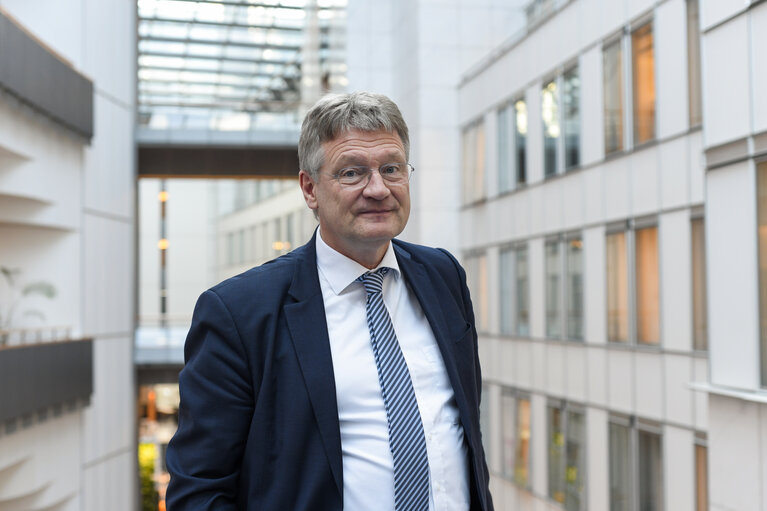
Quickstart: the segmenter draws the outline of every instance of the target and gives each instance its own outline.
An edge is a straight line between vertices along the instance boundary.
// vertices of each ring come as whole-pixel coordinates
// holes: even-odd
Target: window
[[[693,344],[694,350],[707,350],[707,296],[705,250],[705,243],[704,222],[702,218],[692,218],[691,223],[692,267]]]
[[[569,236],[548,240],[545,245],[545,263],[546,281],[545,285],[546,315],[546,337],[555,338],[583,339],[583,312],[582,241],[580,236]]]
[[[565,240],[565,246],[567,247],[566,256],[567,278],[565,284],[567,337],[570,339],[583,339],[584,306],[583,265],[583,243],[581,237],[572,237]]]
[[[510,335],[529,336],[529,289],[527,255],[527,246],[519,245],[502,249],[500,255],[500,284],[501,332]]]
[[[505,478],[513,481],[514,475],[514,456],[515,450],[514,433],[516,429],[515,416],[515,400],[513,391],[507,388],[503,388],[501,396],[501,418],[502,440],[501,452],[502,458],[502,473]]]
[[[582,409],[560,402],[556,402],[548,406],[548,436],[549,440],[548,467],[549,497],[562,504],[567,511],[579,511],[585,508],[584,491],[585,461],[585,439],[584,416]]]
[[[655,138],[655,89],[654,66],[654,54],[652,24],[648,23],[631,32],[632,66],[633,116],[634,122],[633,139],[634,145],[639,145]]]
[[[656,226],[644,226],[608,233],[606,237],[607,303],[608,340],[612,342],[634,342],[647,345],[658,345],[660,340],[659,260],[658,253],[658,235]],[[631,309],[635,314],[630,318],[628,313]],[[634,293],[628,292],[633,287]],[[634,251],[629,250],[630,245]]]
[[[498,179],[499,189],[501,193],[512,190],[526,181],[526,157],[525,152],[527,125],[527,114],[526,105],[524,99],[518,99],[500,108],[497,113],[498,131]]]
[[[603,75],[605,150],[606,155],[623,150],[623,67],[621,40],[619,39],[603,47]]]
[[[545,83],[541,92],[541,109],[543,129],[544,153],[544,174],[546,178],[578,166],[580,162],[580,87],[577,67],[572,67],[559,76]]]
[[[480,120],[465,129],[462,136],[463,164],[463,203],[468,204],[480,200],[485,197],[485,140],[484,123]]]
[[[516,325],[516,334],[520,336],[525,336],[529,335],[529,286],[527,256],[527,247],[521,247],[516,250]]]
[[[531,424],[530,420],[531,416],[530,401],[529,397],[518,396],[516,400],[516,422],[515,463],[514,480],[519,486],[528,487],[530,483],[529,477],[530,465],[530,450]]]
[[[663,511],[664,507],[662,438],[659,426],[632,418],[611,416],[609,427],[610,511],[631,511],[637,509],[643,511]]]
[[[659,272],[657,227],[647,227],[635,230],[636,262],[636,302],[637,342],[645,344],[659,344]]]
[[[767,162],[758,163],[757,172],[757,183],[758,249],[759,297],[760,331],[761,365],[761,383],[763,387],[767,387]]]
[[[696,511],[708,511],[709,507],[708,498],[707,455],[706,435],[702,433],[696,433],[695,458],[695,478],[696,492],[695,507]]]
[[[559,98],[557,82],[556,79],[544,84],[541,94],[541,102],[543,129],[544,151],[544,173],[545,177],[549,177],[557,173],[558,161],[557,155],[558,145],[558,140],[560,135],[559,110]]]
[[[626,232],[617,232],[607,235],[606,240],[607,288],[607,306],[608,340],[614,342],[628,342],[629,337],[628,316],[628,264],[626,246]]]
[[[487,332],[489,329],[489,313],[488,276],[487,259],[486,254],[474,254],[467,257],[465,262],[468,284],[474,305],[476,325],[477,330],[481,332]]]
[[[514,103],[515,113],[515,124],[514,129],[515,133],[516,175],[516,181],[518,185],[526,183],[526,144],[527,122],[527,107],[524,99],[519,99]]]
[[[561,297],[560,293],[561,287],[561,269],[560,244],[559,240],[551,240],[546,242],[545,247],[545,262],[546,282],[545,286],[546,298],[546,333],[547,337],[558,338],[562,335],[561,322]]]
[[[505,387],[502,391],[501,411],[502,415],[502,471],[504,477],[515,482],[520,486],[529,487],[530,451],[531,420],[530,399],[528,394]]]
[[[689,121],[691,127],[702,124],[702,104],[701,71],[700,31],[699,22],[699,7],[698,0],[687,0],[687,35],[688,65],[688,89],[689,111]]]
[[[563,102],[565,165],[565,170],[571,169],[580,165],[580,82],[578,72],[578,68],[574,67],[563,74]]]
[[[498,182],[499,192],[505,192],[513,189],[513,172],[511,154],[512,139],[510,135],[510,105],[506,105],[497,111],[497,124],[498,170]]]

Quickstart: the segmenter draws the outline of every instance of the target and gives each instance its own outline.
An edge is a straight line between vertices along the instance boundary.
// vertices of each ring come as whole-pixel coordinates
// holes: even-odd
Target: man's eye
[[[339,177],[344,178],[354,178],[359,176],[362,175],[362,171],[360,169],[354,168],[348,168],[343,170],[339,173]]]
[[[385,175],[394,175],[398,173],[399,171],[399,166],[395,164],[390,164],[392,165],[387,165],[381,168],[380,172]]]

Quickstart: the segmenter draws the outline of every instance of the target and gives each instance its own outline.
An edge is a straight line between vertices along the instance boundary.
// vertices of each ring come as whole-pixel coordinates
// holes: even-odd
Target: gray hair
[[[346,132],[353,130],[368,132],[383,130],[397,133],[403,143],[405,154],[408,159],[410,146],[407,126],[397,105],[385,95],[367,92],[356,92],[345,94],[330,94],[323,97],[307,112],[302,125],[298,148],[299,167],[309,174],[314,181],[318,178],[319,171],[324,163],[323,143],[332,140]]]

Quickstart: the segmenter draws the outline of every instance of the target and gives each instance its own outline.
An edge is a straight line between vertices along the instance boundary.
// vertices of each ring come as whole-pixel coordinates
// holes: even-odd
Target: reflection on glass
[[[709,511],[708,496],[707,457],[707,447],[702,445],[695,445],[695,468],[696,490],[696,511]]]
[[[636,248],[636,304],[637,342],[647,344],[659,344],[659,273],[657,227],[637,229],[635,234]]]
[[[622,59],[621,40],[617,41],[603,48],[603,75],[605,150],[606,155],[623,150],[623,97]]]
[[[567,337],[570,339],[583,339],[583,327],[584,305],[583,295],[584,291],[583,280],[583,243],[580,238],[568,239],[566,256],[567,266],[566,309],[567,313]]]
[[[570,511],[580,511],[584,508],[583,503],[583,492],[585,484],[585,429],[583,413],[568,410],[566,429],[566,462],[565,477],[566,487],[565,510]]]
[[[513,288],[514,290],[514,253],[512,249],[507,248],[501,250],[500,255],[499,267],[500,281],[500,323],[501,333],[509,335],[514,333],[514,319],[515,310]]]
[[[767,387],[767,162],[761,162],[757,168],[757,199],[758,231],[759,287],[760,331],[761,361],[761,383],[763,387]]]
[[[639,511],[663,511],[664,507],[663,496],[663,468],[661,444],[661,437],[656,434],[640,430],[638,434],[639,476]]]
[[[516,407],[517,417],[515,461],[515,473],[514,478],[515,482],[521,486],[527,487],[529,484],[530,450],[529,452],[531,431],[530,426],[530,399],[518,398]]]
[[[515,411],[515,399],[510,389],[504,388],[502,392],[501,401],[502,450],[502,468],[503,476],[512,481],[514,477],[515,450],[514,435],[516,428],[516,424],[514,419]]]
[[[515,141],[516,163],[516,170],[517,184],[521,184],[526,182],[526,145],[527,123],[527,108],[524,100],[519,100],[514,103],[515,113]]]
[[[606,240],[607,305],[608,333],[608,340],[614,342],[628,342],[628,276],[625,231],[607,235]]]
[[[499,192],[504,192],[512,189],[512,178],[511,157],[510,153],[511,147],[511,138],[509,132],[510,115],[509,114],[510,106],[504,106],[498,110],[496,115],[497,125],[498,170],[498,182]]]
[[[707,296],[705,252],[705,245],[704,222],[702,218],[698,218],[691,221],[692,268],[692,289],[693,311],[693,346],[695,350],[707,350],[707,310],[706,308]]]
[[[529,294],[528,275],[527,252],[526,247],[516,249],[516,313],[515,317],[516,321],[516,334],[520,336],[525,336],[529,335]]]
[[[609,426],[609,471],[610,493],[610,511],[632,511],[631,498],[632,478],[630,464],[629,427],[611,422]]]
[[[580,83],[577,66],[564,73],[563,78],[563,99],[564,121],[565,169],[568,170],[578,166],[580,163]]]
[[[695,126],[702,123],[702,105],[701,72],[700,34],[699,21],[699,0],[687,0],[687,39],[688,61],[688,90],[689,112],[689,120],[690,126]]]
[[[550,241],[545,243],[545,252],[546,294],[545,298],[546,302],[546,334],[548,337],[557,338],[561,336],[561,320],[560,305],[561,301],[560,292],[560,258],[559,241]]]
[[[553,80],[544,85],[541,94],[541,103],[544,138],[544,170],[546,178],[557,173],[557,142],[560,135],[558,93],[556,81]]]
[[[549,441],[548,450],[548,484],[549,496],[556,501],[563,504],[565,501],[565,481],[564,460],[565,440],[562,410],[558,407],[549,406],[548,409],[548,437]]]
[[[652,25],[648,23],[633,32],[631,36],[632,52],[632,62],[633,92],[634,144],[638,145],[653,139],[655,135],[655,91],[653,38]]]

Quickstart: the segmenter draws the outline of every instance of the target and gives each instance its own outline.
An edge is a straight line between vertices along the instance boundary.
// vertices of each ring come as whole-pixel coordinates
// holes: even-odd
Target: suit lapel
[[[465,326],[465,321],[461,321],[453,315],[446,315],[441,305],[450,293],[441,282],[436,282],[428,276],[423,265],[413,259],[405,249],[395,244],[395,253],[402,272],[419,302],[431,327],[443,358],[461,416],[464,430],[467,435],[471,434],[469,406],[458,368],[458,362],[455,356],[456,333],[462,333]]]
[[[341,445],[336,396],[335,382],[324,308],[324,303],[319,282],[316,260],[315,236],[309,243],[297,251],[301,251],[289,292],[297,302],[285,305],[284,310],[295,350],[324,446],[338,490],[343,496]]]

